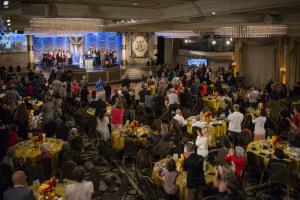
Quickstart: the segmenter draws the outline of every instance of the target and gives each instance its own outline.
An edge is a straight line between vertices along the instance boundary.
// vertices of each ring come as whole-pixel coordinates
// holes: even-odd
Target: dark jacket
[[[37,199],[35,198],[32,190],[22,187],[18,187],[9,189],[5,192],[4,193],[4,200],[33,200]]]
[[[202,156],[195,154],[197,153],[192,153],[184,162],[184,170],[187,171],[187,185],[186,183],[187,188],[192,189],[193,189],[199,186],[203,186],[206,185],[204,172],[203,169],[203,164],[204,160]]]

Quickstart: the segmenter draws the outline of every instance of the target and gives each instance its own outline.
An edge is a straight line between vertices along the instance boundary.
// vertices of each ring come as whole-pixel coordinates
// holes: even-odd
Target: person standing
[[[237,145],[239,137],[240,137],[241,133],[241,124],[244,118],[243,114],[239,112],[239,105],[235,104],[233,107],[234,112],[228,115],[227,119],[229,122],[229,127],[228,129],[229,133],[229,137],[233,145],[233,146]]]
[[[204,160],[202,156],[198,155],[194,152],[194,146],[192,143],[188,143],[186,147],[186,151],[185,158],[183,166],[184,170],[187,171],[187,181],[186,185],[187,189],[187,200],[193,200],[202,199],[203,197],[203,193],[206,186],[205,177],[203,167]]]
[[[264,110],[263,108],[260,112],[260,116],[256,118],[253,113],[251,113],[252,119],[252,123],[256,124],[255,125],[254,132],[254,141],[260,140],[264,140],[266,136],[265,133],[266,114],[265,108]]]
[[[167,167],[161,172],[161,176],[164,176],[165,178],[164,184],[163,187],[165,192],[165,196],[166,200],[177,200],[177,188],[176,181],[178,176],[178,172],[176,170],[176,164],[173,158],[167,162]]]

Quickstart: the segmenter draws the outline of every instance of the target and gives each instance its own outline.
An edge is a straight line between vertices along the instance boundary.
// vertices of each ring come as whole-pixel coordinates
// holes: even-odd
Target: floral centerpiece
[[[208,111],[203,114],[204,121],[209,122],[212,116],[212,112]]]
[[[272,136],[271,141],[272,146],[275,148],[280,140],[280,137],[278,136]]]
[[[33,137],[32,140],[33,146],[37,148],[39,147],[39,144],[43,143],[45,139],[45,138],[42,133],[37,134],[39,135]]]
[[[54,189],[56,185],[56,177],[51,178],[47,183],[40,184],[42,185],[39,188],[39,193],[41,197],[41,199],[47,199],[51,200],[55,199],[55,191]]]
[[[129,130],[132,132],[134,132],[139,125],[139,121],[135,120],[133,120],[128,126]]]

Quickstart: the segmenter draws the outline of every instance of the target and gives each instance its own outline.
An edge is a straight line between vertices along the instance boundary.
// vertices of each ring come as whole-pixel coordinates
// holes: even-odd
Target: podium
[[[84,65],[85,63],[85,68],[88,69],[89,69],[93,68],[93,64],[94,58],[86,58],[85,61]]]

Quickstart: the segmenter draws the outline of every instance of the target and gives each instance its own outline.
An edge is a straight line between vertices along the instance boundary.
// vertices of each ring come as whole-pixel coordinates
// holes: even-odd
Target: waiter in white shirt
[[[229,137],[230,139],[233,145],[233,146],[237,145],[239,138],[241,134],[241,124],[244,118],[243,114],[239,112],[239,106],[240,105],[236,104],[232,106],[234,107],[233,108],[234,112],[228,115],[227,119],[229,123],[229,129],[228,127]]]

